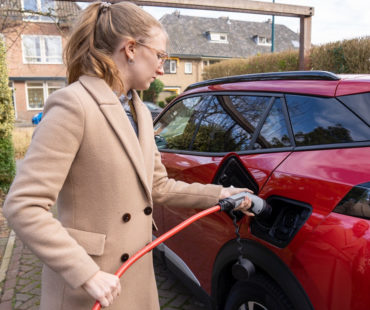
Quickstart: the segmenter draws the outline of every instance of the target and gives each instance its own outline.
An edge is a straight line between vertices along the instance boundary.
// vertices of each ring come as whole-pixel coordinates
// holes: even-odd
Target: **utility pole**
[[[274,37],[275,37],[274,33],[275,19],[275,15],[272,15],[272,19],[271,32],[271,53],[274,53]],[[273,0],[273,3],[275,3],[275,0]]]

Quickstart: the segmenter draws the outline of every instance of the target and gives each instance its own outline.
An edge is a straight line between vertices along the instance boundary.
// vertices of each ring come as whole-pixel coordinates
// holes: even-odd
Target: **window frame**
[[[24,12],[23,15],[23,21],[28,22],[34,22],[49,23],[53,23],[58,21],[58,17],[43,16],[45,15],[36,14],[29,12]],[[36,2],[37,10],[35,13],[44,13],[42,10],[41,0],[33,0]],[[56,1],[52,0],[53,4],[53,11],[56,12]],[[25,10],[24,1],[26,0],[21,0],[21,6],[22,10]]]
[[[272,44],[271,38],[270,38],[263,36],[256,35],[255,37],[254,35],[254,40],[257,45],[262,46],[271,46]]]
[[[62,38],[61,36],[51,35],[23,35],[21,36],[22,40],[22,55],[23,63],[26,64],[63,64],[62,54],[63,50],[62,42]],[[26,49],[24,45],[24,39],[27,38],[39,38],[40,40],[40,57],[41,61],[40,62],[36,61],[31,61],[27,60],[26,51]],[[60,55],[52,57],[46,55],[46,47],[45,42],[47,38],[51,38],[58,39],[59,43],[58,49],[60,49]],[[60,61],[56,61],[48,62],[46,61],[48,57],[52,58],[53,59],[60,58]],[[37,56],[33,58],[38,58]]]
[[[170,63],[169,64],[169,69],[167,72],[166,67],[164,64],[164,74],[176,74],[177,72],[177,60],[173,59],[166,59],[166,62]]]
[[[208,34],[209,41],[213,43],[221,43],[228,44],[228,33],[220,32],[215,32],[209,31]],[[223,37],[224,36],[223,40],[221,37]]]
[[[41,111],[44,109],[45,103],[49,95],[49,87],[48,83],[55,82],[60,83],[60,87],[56,90],[63,88],[65,86],[65,82],[60,80],[47,80],[49,81],[41,80],[29,80],[25,81],[25,91],[26,103],[27,111]],[[42,87],[30,87],[29,88],[28,83],[42,83],[43,97],[43,106],[40,108],[35,108],[30,106],[28,90],[31,89],[39,89]]]
[[[329,144],[305,146],[296,146],[290,117],[288,111],[285,96],[287,93],[272,92],[238,91],[225,91],[217,92],[197,92],[179,98],[170,105],[166,106],[165,111],[169,109],[179,101],[191,97],[205,96],[214,95],[218,96],[227,95],[235,95],[242,96],[240,95],[255,96],[267,96],[281,99],[282,105],[289,136],[292,146],[286,147],[266,149],[251,149],[244,151],[235,151],[239,155],[284,152],[315,150],[334,149],[340,148],[342,149],[347,148],[366,147],[370,147],[370,142],[356,142],[333,144]],[[216,157],[225,156],[231,152],[204,152],[164,149],[160,149],[160,152],[167,153],[172,153],[208,157],[212,156]],[[271,107],[267,108],[265,117],[262,117],[259,124],[261,128],[255,130],[254,134],[257,138],[270,111],[274,101],[273,100]],[[323,97],[321,96],[316,96],[308,94],[298,94],[315,97]],[[253,135],[250,145],[252,146],[255,141]],[[158,118],[153,125],[155,125],[159,120]],[[233,118],[238,116],[233,113]],[[330,97],[332,98],[339,99],[336,97]]]
[[[193,73],[192,68],[192,62],[185,62],[184,67],[184,73],[187,74],[191,74]],[[187,67],[188,65],[188,69]],[[190,71],[189,69],[190,67]]]
[[[350,142],[330,143],[325,144],[305,145],[296,145],[295,141],[295,137],[293,128],[293,124],[289,113],[287,100],[286,96],[292,95],[305,97],[325,99],[330,99],[334,100],[345,109],[349,111],[356,118],[357,118],[365,124],[363,125],[367,125],[365,121],[363,120],[355,113],[350,109],[340,100],[335,96],[320,96],[302,93],[285,93],[284,96],[285,105],[286,113],[288,114],[289,120],[291,127],[291,136],[293,139],[295,147],[294,150],[300,151],[303,150],[316,150],[325,149],[348,148],[357,147],[370,146],[370,141],[354,141]]]

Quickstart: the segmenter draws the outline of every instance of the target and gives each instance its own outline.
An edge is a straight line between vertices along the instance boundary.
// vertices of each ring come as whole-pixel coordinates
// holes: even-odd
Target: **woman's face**
[[[144,90],[148,89],[151,83],[156,79],[158,75],[163,75],[163,64],[166,54],[167,36],[160,28],[154,27],[150,32],[150,36],[144,41],[136,41],[133,48],[131,48],[129,52],[126,51],[126,55],[127,59],[132,58],[133,63],[128,62],[123,73],[124,82],[128,89]]]

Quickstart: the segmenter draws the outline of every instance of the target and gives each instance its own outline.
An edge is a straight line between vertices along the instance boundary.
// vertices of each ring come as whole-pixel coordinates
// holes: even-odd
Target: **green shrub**
[[[165,98],[166,104],[169,104],[173,99],[177,97],[176,93],[175,95],[172,95]]]
[[[157,100],[159,93],[162,92],[163,88],[164,88],[164,84],[161,80],[157,79],[155,79],[150,85],[149,89],[144,91],[143,97],[144,101],[149,101],[155,103]]]
[[[341,73],[370,73],[370,37],[364,37],[353,39],[334,42],[312,48],[310,57],[311,67],[314,70],[322,70],[329,71],[340,74]]]
[[[11,91],[8,85],[8,79],[5,55],[5,48],[3,43],[0,39],[0,192],[6,193],[7,192],[15,174],[14,148],[12,142],[12,133],[14,121],[14,113],[12,103]]]
[[[159,107],[164,108],[165,106],[165,105],[164,101],[159,101],[158,104]]]
[[[310,69],[315,70],[319,70],[330,71],[336,73],[370,73],[370,37],[363,37],[355,39],[340,41],[312,47],[310,55]],[[205,68],[203,75],[203,79],[211,79],[224,76],[269,72],[292,71],[299,70],[299,52],[295,50],[276,53],[263,54],[251,57],[247,59],[236,59],[226,60],[216,64],[211,65]]]
[[[216,64],[211,65],[205,68],[203,76],[204,79],[210,79],[225,76],[256,73],[267,72],[294,71],[298,70],[299,62],[299,55],[298,51],[286,51],[278,53],[257,55],[246,59],[236,59],[226,60]]]

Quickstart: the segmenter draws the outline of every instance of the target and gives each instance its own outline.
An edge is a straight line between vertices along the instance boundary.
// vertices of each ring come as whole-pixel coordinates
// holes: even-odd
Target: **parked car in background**
[[[158,116],[163,109],[155,104],[151,102],[144,101],[143,103],[147,106],[151,113],[153,120]],[[36,125],[40,122],[42,118],[43,112],[39,112],[32,117],[32,124]]]
[[[241,253],[255,268],[255,273],[248,278],[238,279],[232,275],[232,268],[240,254],[231,217],[225,213],[212,214],[191,225],[159,248],[169,268],[202,296],[210,308],[224,310],[288,309],[305,310],[361,310],[370,309],[370,190],[370,75],[339,76],[328,72],[308,71],[259,74],[220,78],[193,84],[166,108],[154,123],[155,137],[164,164],[170,177],[183,181],[220,184],[224,186],[247,187],[266,200],[273,207],[269,218],[250,218],[237,214],[241,237]],[[199,208],[175,208],[156,206],[154,216],[159,229],[154,236],[158,236],[199,211]]]
[[[142,102],[147,106],[151,113],[153,120],[161,113],[163,109],[157,105],[151,102],[146,101]]]
[[[42,118],[43,112],[40,112],[36,114],[32,117],[32,124],[36,125],[40,123],[38,122],[40,122]]]

